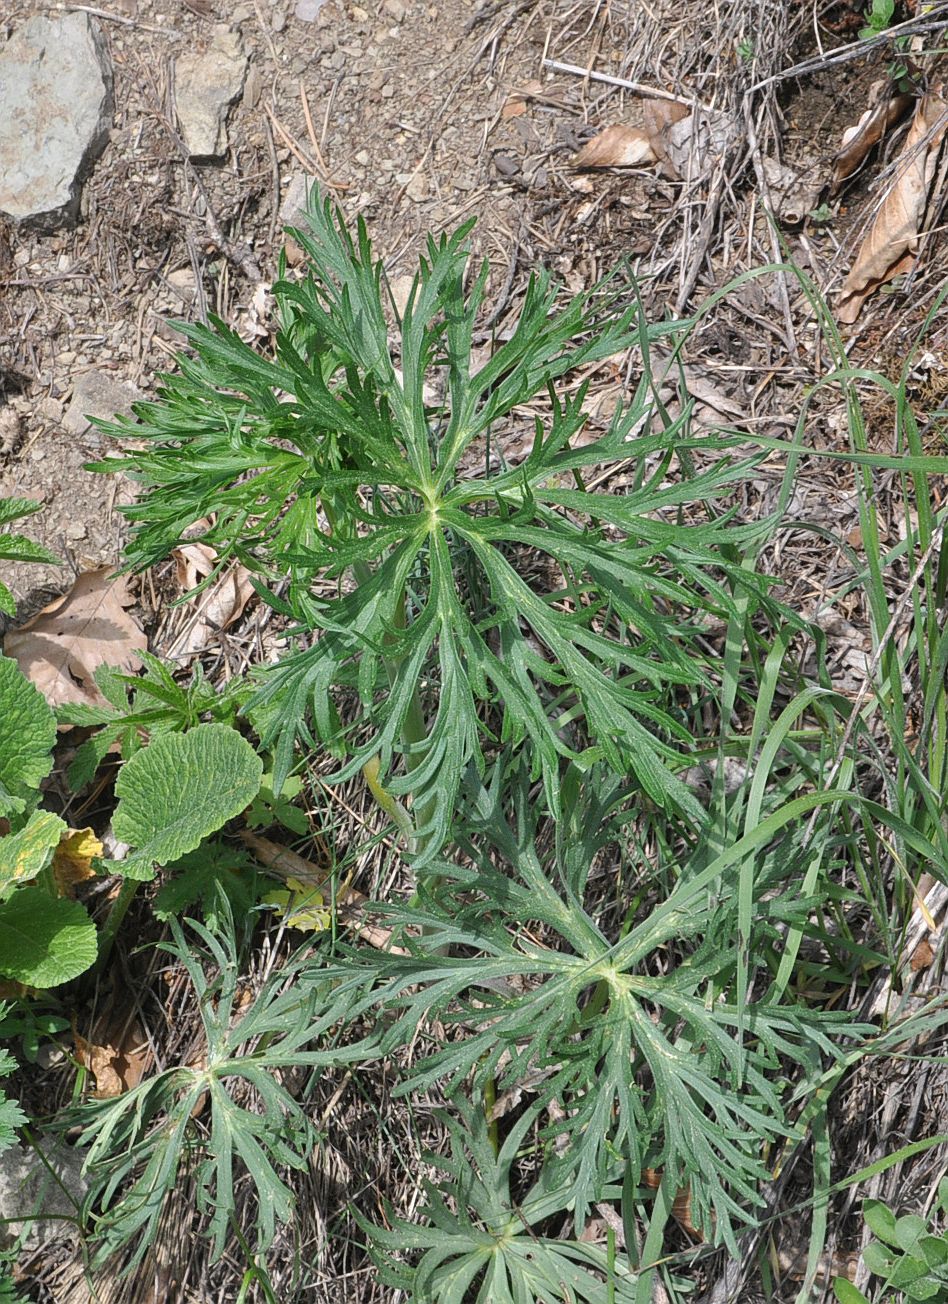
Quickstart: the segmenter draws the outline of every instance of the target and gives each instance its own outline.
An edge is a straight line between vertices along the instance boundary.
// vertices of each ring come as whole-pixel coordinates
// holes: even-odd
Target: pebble
[[[323,6],[327,0],[298,0],[294,12],[295,16],[299,21],[309,23],[316,21]]]

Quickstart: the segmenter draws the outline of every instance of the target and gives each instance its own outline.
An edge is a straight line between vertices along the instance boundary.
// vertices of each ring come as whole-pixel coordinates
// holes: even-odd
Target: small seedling
[[[865,1295],[845,1279],[836,1279],[834,1289],[839,1304],[881,1304],[888,1300],[931,1301],[935,1304],[945,1304],[948,1299],[948,1230],[933,1235],[929,1221],[916,1214],[897,1215],[879,1200],[865,1200],[862,1214],[874,1237],[863,1252],[864,1263],[878,1281],[871,1296]],[[935,1213],[948,1214],[948,1178],[939,1184]]]

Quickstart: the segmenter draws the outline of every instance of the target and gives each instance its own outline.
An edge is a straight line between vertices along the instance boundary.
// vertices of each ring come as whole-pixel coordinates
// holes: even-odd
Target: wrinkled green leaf
[[[0,837],[0,900],[19,884],[38,875],[46,866],[67,827],[63,820],[50,812],[34,810],[25,826],[19,832]]]
[[[28,886],[19,889],[7,900],[0,903],[0,974],[28,986],[50,988],[69,981],[86,971],[95,961],[97,952],[96,929],[84,907],[77,901],[51,896],[41,888]]]
[[[43,697],[21,671],[14,659],[0,656],[0,815],[9,816],[25,811],[35,800],[39,785],[52,769],[52,752],[56,738],[55,716]]]
[[[263,766],[253,748],[233,729],[223,724],[201,725],[184,734],[166,733],[158,736],[123,766],[114,788],[119,799],[113,819],[114,835],[136,849],[128,859],[109,866],[131,878],[151,878],[155,865],[165,865],[196,849],[202,840],[237,815],[253,800],[259,790]]]

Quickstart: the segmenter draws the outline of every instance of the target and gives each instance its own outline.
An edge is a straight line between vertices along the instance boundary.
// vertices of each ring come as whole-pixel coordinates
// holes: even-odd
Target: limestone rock
[[[6,1248],[23,1235],[23,1249],[30,1252],[39,1249],[53,1236],[61,1234],[68,1224],[63,1222],[62,1216],[74,1218],[86,1192],[86,1184],[81,1172],[84,1154],[55,1139],[41,1141],[45,1161],[32,1149],[14,1149],[5,1151],[0,1166],[0,1248]],[[34,1214],[47,1216],[34,1218]]]
[[[82,181],[107,142],[112,114],[112,65],[100,29],[84,11],[50,17],[33,17],[0,50],[0,204],[0,213],[43,230],[76,223]]]
[[[76,379],[72,398],[63,418],[62,427],[69,433],[79,437],[86,435],[90,429],[89,415],[111,421],[117,416],[132,416],[132,404],[141,400],[143,396],[132,384],[106,372],[92,370],[84,373]]]
[[[242,93],[247,63],[239,33],[226,28],[219,28],[205,53],[186,53],[175,60],[175,107],[181,132],[192,159],[196,161],[209,161],[222,157],[227,148],[226,119],[228,108]]]

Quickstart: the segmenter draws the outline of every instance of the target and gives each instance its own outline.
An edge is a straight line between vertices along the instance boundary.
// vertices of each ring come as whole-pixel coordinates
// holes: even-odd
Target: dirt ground
[[[393,286],[412,273],[427,235],[478,218],[472,241],[489,264],[488,311],[498,330],[520,301],[532,267],[549,266],[572,288],[586,287],[624,258],[635,269],[650,318],[691,313],[730,278],[788,254],[833,303],[881,195],[906,127],[896,127],[843,189],[830,191],[842,131],[858,122],[887,71],[886,52],[856,48],[860,8],[840,0],[736,0],[712,10],[689,0],[436,0],[325,0],[313,22],[300,18],[292,0],[107,0],[102,7],[78,5],[101,23],[115,67],[115,111],[110,140],[85,184],[76,228],[46,235],[0,223],[0,495],[40,499],[44,508],[28,532],[68,562],[65,568],[13,567],[3,575],[21,601],[21,619],[84,570],[118,561],[130,484],[82,469],[108,450],[104,436],[63,423],[77,387],[90,372],[124,384],[126,396],[152,394],[179,347],[170,320],[217,314],[265,349],[269,329],[267,287],[276,278],[283,229],[302,178],[319,182],[351,219],[364,217]],[[808,301],[792,276],[749,280],[704,316],[689,345],[684,383],[704,424],[727,423],[783,438],[792,430],[803,392],[829,365]],[[652,165],[586,172],[572,162],[583,144],[606,125],[642,123],[643,101],[653,94],[697,99],[736,123],[720,158],[684,181]],[[228,117],[229,150],[220,164],[189,163],[174,116],[174,61],[183,52],[207,47],[221,24],[238,32],[249,61],[244,90]],[[852,360],[894,374],[945,278],[935,235],[907,276],[868,303],[846,336]],[[813,535],[788,536],[770,562],[804,615],[811,616],[846,566],[838,549],[813,556]],[[808,522],[850,535],[858,526],[851,473],[810,462],[801,468],[794,507]],[[914,391],[929,412],[944,404],[948,366],[944,314],[930,328]],[[866,672],[866,614],[853,604],[830,630],[842,679]],[[810,437],[828,447],[848,446],[843,413],[829,398],[814,405]],[[0,39],[48,7],[26,0],[5,0]],[[892,452],[891,415],[882,404],[867,434],[872,447]],[[766,512],[781,478],[779,466],[755,483],[754,512]],[[594,376],[594,392],[613,399],[624,378],[606,367]],[[382,1299],[357,1274],[335,1299]],[[904,524],[894,499],[887,526],[893,542]],[[160,624],[145,589],[140,599],[154,636]],[[635,89],[598,80],[583,69],[626,81]],[[926,434],[934,449],[942,439],[937,421]],[[869,1082],[867,1099],[887,1089]]]

